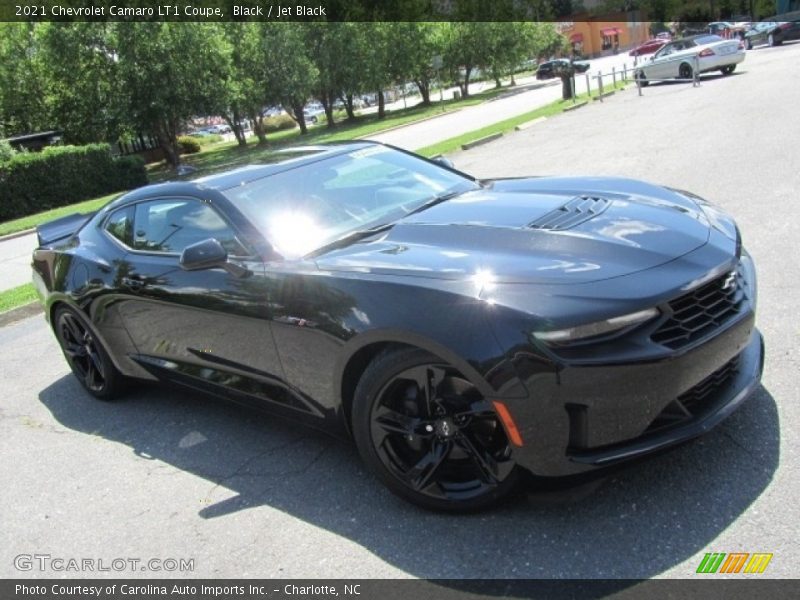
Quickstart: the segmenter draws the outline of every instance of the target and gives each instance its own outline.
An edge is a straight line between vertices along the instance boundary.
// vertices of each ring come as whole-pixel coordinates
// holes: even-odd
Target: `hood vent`
[[[610,199],[585,196],[579,196],[572,199],[559,208],[549,212],[527,225],[534,229],[558,231],[569,229],[591,219],[605,211],[611,203]]]

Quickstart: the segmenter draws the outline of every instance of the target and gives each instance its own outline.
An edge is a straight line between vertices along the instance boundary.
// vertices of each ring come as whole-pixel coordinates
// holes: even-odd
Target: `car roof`
[[[172,181],[144,186],[123,195],[106,206],[115,209],[128,203],[148,198],[169,195],[195,195],[199,192],[210,189],[220,191],[247,184],[253,181],[285,171],[310,164],[334,156],[369,147],[383,145],[378,142],[370,141],[347,141],[292,147],[277,151],[262,159],[263,163],[247,165],[231,169],[185,181]]]

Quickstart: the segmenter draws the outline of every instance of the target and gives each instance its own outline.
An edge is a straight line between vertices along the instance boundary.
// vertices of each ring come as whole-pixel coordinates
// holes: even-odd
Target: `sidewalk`
[[[0,242],[0,292],[31,282],[31,255],[37,244],[36,233],[29,234]]]

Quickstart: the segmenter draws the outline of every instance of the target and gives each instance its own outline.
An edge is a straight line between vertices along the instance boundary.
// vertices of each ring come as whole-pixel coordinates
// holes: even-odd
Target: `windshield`
[[[470,179],[408,154],[382,146],[371,146],[277,173],[222,192],[260,231],[280,254],[288,258],[298,258],[345,236],[392,223],[438,197],[475,189],[480,186]]]
[[[724,41],[722,37],[715,35],[707,35],[705,36],[698,37],[694,40],[697,45],[704,45],[722,41]]]

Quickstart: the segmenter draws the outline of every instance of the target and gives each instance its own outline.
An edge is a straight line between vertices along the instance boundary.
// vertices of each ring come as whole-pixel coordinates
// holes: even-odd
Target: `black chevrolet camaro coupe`
[[[579,474],[659,450],[703,434],[735,410],[758,385],[763,364],[763,342],[755,326],[756,275],[734,221],[714,206],[686,192],[621,178],[560,177],[477,180],[437,162],[377,143],[354,142],[277,151],[267,162],[185,182],[151,185],[121,196],[93,215],[69,217],[41,226],[33,261],[34,279],[49,321],[73,372],[89,393],[103,400],[117,396],[131,379],[167,381],[263,408],[354,439],[366,464],[392,491],[427,508],[462,510],[482,508],[509,494],[527,473],[544,478]]]

